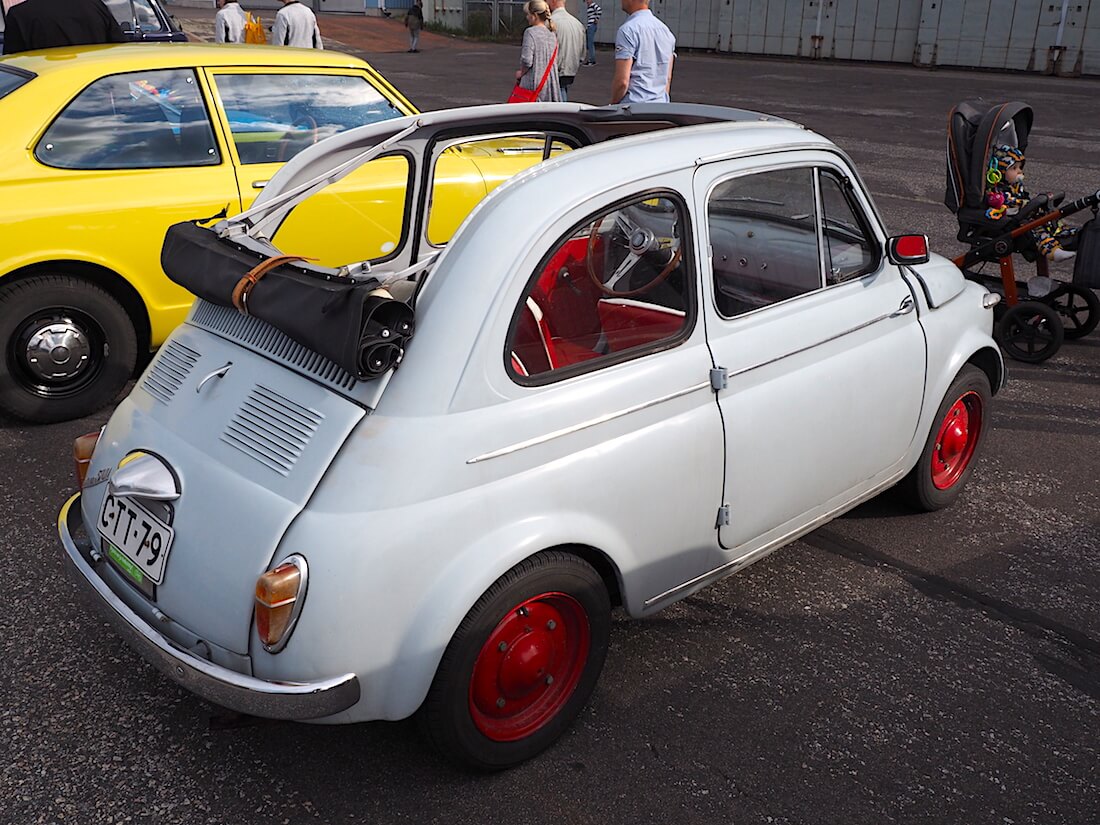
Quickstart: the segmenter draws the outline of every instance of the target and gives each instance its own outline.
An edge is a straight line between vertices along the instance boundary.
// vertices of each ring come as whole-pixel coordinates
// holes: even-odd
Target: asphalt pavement
[[[603,677],[576,725],[552,750],[516,770],[488,777],[456,772],[424,749],[411,722],[326,727],[238,720],[189,695],[148,667],[107,628],[81,611],[62,572],[54,517],[73,487],[70,440],[103,424],[109,412],[73,423],[35,427],[0,418],[0,466],[3,470],[0,560],[8,595],[0,617],[0,823],[510,823],[1082,823],[1100,823],[1100,332],[1069,344],[1042,366],[1009,363],[1011,384],[996,398],[986,451],[961,500],[946,512],[914,516],[884,495],[731,578],[645,621],[616,620]],[[891,230],[928,232],[937,251],[956,254],[954,219],[942,204],[946,113],[961,98],[1024,99],[1037,110],[1027,172],[1030,187],[1079,195],[1099,188],[1100,81],[856,64],[742,59],[687,53],[676,64],[674,99],[742,106],[788,117],[828,136],[852,155]],[[409,54],[399,20],[321,15],[328,44],[364,56],[423,109],[503,101],[519,48],[425,34],[420,54]],[[604,104],[611,81],[610,54],[602,51],[597,67],[582,67],[574,98]],[[201,37],[210,31],[211,11],[178,9],[184,27]]]

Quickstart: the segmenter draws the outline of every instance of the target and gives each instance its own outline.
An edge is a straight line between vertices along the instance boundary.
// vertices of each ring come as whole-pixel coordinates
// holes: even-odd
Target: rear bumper
[[[330,716],[347,709],[360,700],[359,680],[353,673],[313,682],[268,681],[244,675],[205,660],[178,648],[116,596],[96,571],[96,562],[78,545],[74,535],[80,528],[79,493],[65,503],[58,517],[59,534],[65,549],[66,571],[98,614],[108,621],[128,644],[165,675],[189,691],[213,703],[245,714],[275,719],[297,720],[314,719]]]

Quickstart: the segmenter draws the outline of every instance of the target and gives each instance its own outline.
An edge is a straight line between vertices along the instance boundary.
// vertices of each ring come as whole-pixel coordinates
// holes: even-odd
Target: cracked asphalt
[[[642,622],[616,619],[604,674],[582,718],[554,749],[519,769],[486,778],[457,773],[427,752],[410,722],[323,727],[238,720],[183,692],[131,653],[109,629],[81,613],[62,573],[54,519],[72,485],[71,438],[100,426],[108,413],[68,424],[34,427],[0,418],[0,560],[8,594],[0,623],[0,823],[491,823],[519,822],[610,823],[1097,823],[1100,819],[1100,345],[1099,333],[1065,347],[1043,366],[1009,363],[1011,383],[995,402],[986,452],[959,503],[943,513],[914,516],[884,495],[744,571]],[[736,59],[685,53],[676,68],[675,98],[756,108],[790,117],[828,135],[853,156],[891,229],[927,231],[939,251],[957,252],[952,217],[942,205],[944,126],[948,107],[962,98],[1025,99],[1037,108],[1028,172],[1031,186],[1080,194],[1100,187],[1095,141],[1100,115],[1100,81],[893,67]],[[321,17],[334,43],[364,55],[423,108],[503,100],[516,48],[426,36],[422,54],[406,55],[399,22]],[[604,102],[611,71],[607,52],[574,86],[579,99]],[[210,12],[183,8],[176,12],[193,33],[208,31]]]

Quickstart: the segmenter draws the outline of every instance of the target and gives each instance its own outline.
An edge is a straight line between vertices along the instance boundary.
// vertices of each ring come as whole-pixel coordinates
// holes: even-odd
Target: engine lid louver
[[[168,404],[192,370],[199,359],[200,354],[177,341],[170,341],[158,354],[155,361],[144,377],[142,387],[152,396],[164,404]]]
[[[256,385],[221,434],[221,440],[271,470],[286,477],[308,445],[324,418],[322,413],[297,403],[262,385]]]

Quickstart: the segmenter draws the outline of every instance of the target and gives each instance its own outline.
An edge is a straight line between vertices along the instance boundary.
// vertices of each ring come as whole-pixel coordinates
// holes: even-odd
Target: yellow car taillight
[[[308,568],[305,558],[299,555],[292,555],[271,570],[261,575],[257,581],[255,591],[255,617],[257,632],[266,651],[277,654],[285,646],[297,620],[304,600],[308,577]]]
[[[102,428],[100,430],[77,437],[73,443],[73,451],[74,467],[78,489],[82,489],[96,445],[102,433]]]

